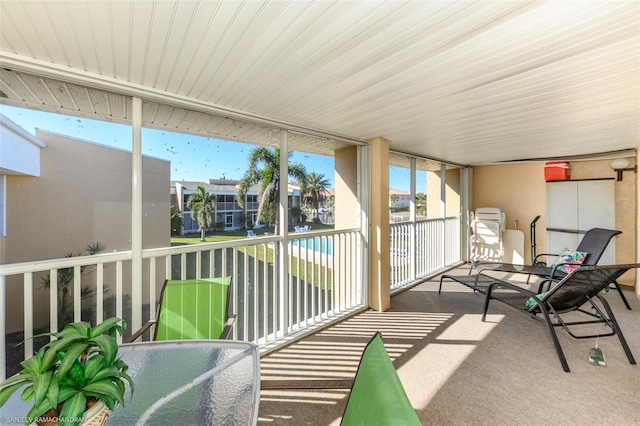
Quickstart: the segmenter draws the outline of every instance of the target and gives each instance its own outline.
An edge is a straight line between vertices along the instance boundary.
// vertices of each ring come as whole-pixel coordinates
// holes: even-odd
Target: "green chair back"
[[[161,300],[155,332],[155,340],[217,339],[221,337],[228,314],[228,302],[231,277],[184,280],[167,280],[162,291]]]
[[[400,380],[384,346],[381,335],[378,331],[366,346],[361,359],[342,419],[341,425],[349,426],[354,425],[421,425],[420,421],[407,396]]]

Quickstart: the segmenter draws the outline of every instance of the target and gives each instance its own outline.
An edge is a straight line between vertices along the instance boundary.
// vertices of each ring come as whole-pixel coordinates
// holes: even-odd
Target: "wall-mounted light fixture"
[[[610,163],[610,167],[617,172],[617,181],[623,181],[623,171],[632,171],[637,172],[637,166],[629,167],[630,163],[630,160],[626,158],[619,158],[613,159]]]

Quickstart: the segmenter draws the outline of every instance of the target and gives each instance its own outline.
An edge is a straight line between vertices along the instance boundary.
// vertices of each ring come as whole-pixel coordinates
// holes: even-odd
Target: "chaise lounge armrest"
[[[156,320],[154,319],[149,321],[145,324],[137,331],[133,334],[127,339],[126,339],[124,343],[131,343],[138,339],[142,334],[148,330],[151,326],[152,325],[156,324]]]
[[[231,331],[236,319],[236,315],[229,315],[229,316],[226,321],[225,325],[222,332],[220,336],[220,339],[225,340],[226,338],[227,340],[230,335]]]

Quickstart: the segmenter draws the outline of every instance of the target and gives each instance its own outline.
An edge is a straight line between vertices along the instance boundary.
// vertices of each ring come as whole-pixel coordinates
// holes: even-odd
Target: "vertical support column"
[[[363,304],[369,300],[369,255],[369,218],[371,209],[368,195],[370,192],[370,183],[371,167],[369,151],[369,147],[357,147],[357,166],[358,170],[357,183],[357,199],[359,207],[357,212],[358,222],[358,226],[360,229],[360,238],[357,262],[358,267],[358,289],[360,293],[358,301]]]
[[[461,248],[461,260],[470,261],[470,233],[469,214],[473,202],[472,197],[473,189],[472,184],[473,170],[468,167],[460,170],[461,178],[461,218],[460,222]]]
[[[371,151],[370,196],[371,201],[369,242],[370,264],[370,308],[380,311],[384,311],[390,308],[390,235],[389,212],[389,142],[383,138],[377,138],[368,142]]]
[[[411,157],[410,162],[410,211],[409,217],[410,221],[409,250],[410,274],[410,278],[412,281],[416,279],[416,242],[417,244],[416,231],[417,227],[416,222],[417,215],[416,196],[416,159]]]
[[[636,232],[636,262],[640,262],[640,214],[638,214],[640,207],[638,197],[638,193],[640,191],[636,190],[635,202]],[[634,270],[635,276],[635,291],[638,298],[640,299],[640,273]],[[636,150],[636,164],[640,166],[640,141]],[[636,181],[636,188],[640,188],[640,173],[634,173]]]
[[[0,307],[2,308],[2,312],[0,315],[0,348],[2,348],[2,353],[5,354],[6,342],[6,304],[7,300],[6,295],[6,276],[2,275],[0,278]],[[0,381],[4,381],[6,378],[6,356],[2,356],[0,359]]]
[[[440,223],[442,233],[441,234],[441,241],[440,239],[441,246],[440,257],[442,265],[446,264],[446,260],[447,246],[446,224],[444,220],[447,216],[446,207],[446,166],[443,164],[441,164],[440,173],[440,216],[439,216],[442,220]]]
[[[363,199],[368,196],[367,185],[364,181],[369,172],[361,169],[366,166],[362,160],[368,158],[366,150],[364,152],[353,146],[335,151],[335,220],[334,225],[335,229],[341,229],[368,226],[368,217],[362,218],[364,212],[366,217],[367,202]],[[341,264],[333,272],[332,304],[334,310],[340,310],[345,301],[346,287],[351,284],[342,272],[347,269],[347,265]],[[333,253],[334,261],[341,262],[344,258],[341,244],[334,244]],[[368,285],[368,281],[361,281],[362,287]],[[366,303],[366,294],[360,299]],[[366,233],[362,233],[364,238],[366,243]],[[363,272],[363,280],[367,278]],[[363,220],[367,225],[362,225]]]
[[[280,320],[283,334],[286,335],[290,333],[289,325],[290,321],[289,314],[291,307],[289,306],[288,265],[288,243],[287,239],[288,221],[288,211],[287,207],[288,199],[288,133],[285,129],[280,132],[280,168],[279,193],[280,197],[279,202],[279,235],[281,238],[279,242],[279,249],[278,266],[279,272],[278,276],[280,289]]]
[[[6,194],[7,188],[5,175],[0,175],[0,260],[0,264],[5,263],[4,254],[6,251],[5,240],[4,238],[6,230]],[[6,276],[2,275],[0,278],[0,307],[1,311],[0,316],[0,347],[3,353],[6,347],[6,317],[7,313],[6,282]],[[0,381],[4,381],[6,378],[6,356],[0,357]]]
[[[142,155],[141,144],[142,100],[133,96],[132,101],[132,237],[131,248],[132,252],[131,291],[131,302],[132,308],[131,329],[136,330],[142,327],[142,237],[143,239],[142,222],[143,215],[142,206]]]
[[[443,164],[441,164],[440,179],[440,218],[446,218],[446,166]]]

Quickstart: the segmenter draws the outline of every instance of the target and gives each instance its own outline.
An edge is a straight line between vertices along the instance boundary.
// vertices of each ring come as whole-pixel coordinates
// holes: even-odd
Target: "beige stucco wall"
[[[370,301],[370,307],[375,310],[382,311],[387,311],[391,307],[390,294],[390,241],[389,237],[390,233],[390,213],[388,208],[389,188],[389,141],[383,138],[377,138],[369,141],[371,157],[370,192],[371,209],[369,213],[370,217],[369,242],[369,273],[370,283],[369,287]]]
[[[371,167],[370,180],[370,192],[362,197],[369,197],[372,209],[369,213],[369,296],[370,308],[380,311],[384,311],[390,308],[390,293],[389,256],[390,244],[389,237],[390,233],[389,214],[389,142],[381,137],[369,141],[369,147]],[[357,181],[358,159],[358,152],[356,146],[335,151],[335,179],[336,183],[335,198],[335,229],[355,227],[359,226],[358,219]]]
[[[529,225],[536,215],[542,215],[536,226],[536,244],[538,253],[544,253],[546,246],[546,183],[544,177],[544,162],[473,167],[473,211],[478,207],[498,207],[506,214],[507,228],[514,229],[514,219],[519,221],[518,229],[524,232],[525,240],[524,262],[530,262],[530,248]],[[627,172],[622,182],[616,182],[616,229],[621,230],[622,234],[616,237],[616,263],[634,263],[636,258],[636,211],[637,194],[635,177],[632,172]],[[610,160],[592,160],[588,161],[571,161],[571,180],[585,179],[611,178],[616,176],[609,166]],[[621,284],[634,285],[635,281],[633,273],[628,273],[620,280]],[[633,165],[636,159],[631,158]]]
[[[107,246],[106,252],[131,250],[131,153],[54,134],[38,131],[36,136],[48,145],[41,151],[41,177],[8,176],[7,184],[7,234],[4,244],[4,263],[12,263],[64,257],[67,253],[86,254],[85,247],[92,242],[100,242]],[[143,157],[143,248],[166,247],[170,245],[170,191],[170,162],[158,159]],[[20,329],[22,314],[22,283],[18,280],[7,280],[8,332]],[[36,326],[48,320],[48,291],[41,289],[41,280],[34,277],[34,310]]]
[[[358,219],[357,181],[358,159],[358,154],[357,147],[349,147],[335,151],[335,203],[334,207],[335,211],[335,229],[343,229],[357,227],[359,226]]]
[[[460,214],[461,196],[461,192],[460,169],[450,169],[445,171],[445,217],[452,217]],[[432,219],[441,217],[441,172],[427,172],[427,218]]]

